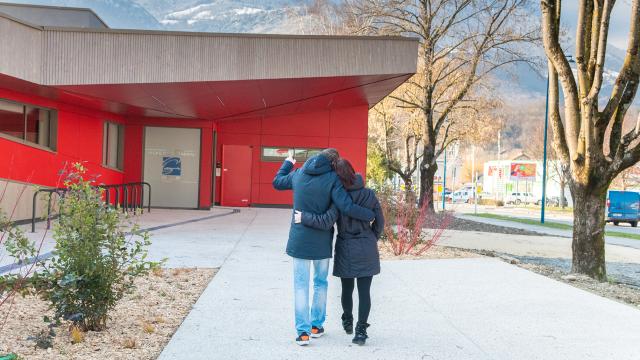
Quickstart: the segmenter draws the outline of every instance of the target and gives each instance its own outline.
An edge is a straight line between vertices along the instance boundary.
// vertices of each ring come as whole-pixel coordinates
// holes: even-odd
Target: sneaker
[[[366,340],[368,337],[367,333],[367,329],[370,325],[366,323],[362,323],[358,322],[356,326],[355,332],[356,334],[352,341],[352,343],[362,346],[363,345],[365,345]]]
[[[344,313],[341,318],[342,318],[342,324],[344,331],[345,329],[346,334],[350,334],[349,335],[353,333],[353,316],[346,316]]]
[[[309,336],[306,332],[301,333],[296,339],[296,344],[300,345],[301,346],[305,346],[309,344],[310,337]]]
[[[311,337],[314,338],[318,338],[324,335],[325,331],[324,328],[320,327],[313,326],[311,330]]]

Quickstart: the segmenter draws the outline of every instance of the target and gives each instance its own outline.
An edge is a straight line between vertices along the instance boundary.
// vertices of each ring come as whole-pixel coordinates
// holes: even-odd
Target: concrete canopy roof
[[[348,99],[343,101],[343,105],[367,104],[371,106],[416,72],[418,44],[416,39],[396,37],[352,37],[201,33],[48,27],[35,26],[0,13],[0,47],[5,55],[0,58],[0,74],[79,95],[102,99],[106,107],[116,107],[124,114],[151,116],[177,116],[199,118],[213,118],[226,117],[327,95],[345,93]],[[217,112],[206,108],[209,99],[193,100],[203,91],[215,94],[217,99],[222,91],[228,103],[252,102],[256,106],[238,107],[232,114],[228,111]],[[248,90],[256,86],[260,88],[260,93],[270,95],[275,91],[287,91],[287,95],[268,102],[265,96]],[[326,101],[325,107],[342,102],[334,95]],[[174,102],[176,94],[183,98],[182,105]],[[231,90],[236,92],[238,99],[231,99]],[[250,92],[258,97],[249,100]],[[314,87],[316,92],[302,91]]]

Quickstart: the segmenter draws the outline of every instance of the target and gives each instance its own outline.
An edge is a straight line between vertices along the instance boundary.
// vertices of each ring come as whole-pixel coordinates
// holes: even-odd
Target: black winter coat
[[[345,214],[365,220],[372,220],[375,214],[369,209],[356,205],[343,186],[336,173],[332,169],[330,161],[321,154],[308,159],[301,168],[293,171],[293,163],[285,161],[273,180],[273,187],[278,190],[293,190],[293,203],[294,209],[304,212],[323,213],[327,211],[332,204]],[[314,260],[332,258],[333,227],[323,228],[313,228],[294,223],[293,212],[292,213],[291,225],[286,250],[287,254],[295,258]]]
[[[322,214],[317,214],[310,212],[303,212],[302,223],[306,226],[321,229],[332,228],[337,219],[338,232],[335,247],[333,275],[342,278],[354,278],[372,276],[380,273],[380,263],[377,242],[383,231],[384,225],[384,219],[379,202],[373,190],[365,188],[362,177],[358,174],[354,185],[347,189],[355,204],[373,210],[375,217],[373,223],[356,219],[340,213],[334,205],[326,212]]]

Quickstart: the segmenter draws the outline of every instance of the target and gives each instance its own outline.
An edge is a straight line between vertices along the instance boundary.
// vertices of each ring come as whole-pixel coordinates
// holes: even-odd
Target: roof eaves
[[[94,11],[90,8],[78,7],[58,6],[44,5],[34,4],[30,4],[12,3],[0,2],[0,5],[16,6],[20,7],[43,8],[47,9],[68,10],[85,11],[90,13],[96,17],[107,29],[110,29],[109,25]],[[17,21],[29,25],[39,27],[39,26],[28,23],[21,20]],[[0,14],[5,15],[10,18],[17,20],[6,14],[0,12]]]
[[[3,12],[0,12],[0,17],[5,18],[9,20],[20,24],[26,26],[39,30],[44,30],[44,27],[39,25],[34,24],[12,16]]]
[[[99,28],[82,28],[66,27],[44,26],[43,29],[49,31],[79,32],[92,33],[136,34],[153,35],[193,36],[214,37],[234,37],[257,38],[290,39],[341,39],[364,40],[388,40],[409,41],[418,42],[420,39],[413,37],[391,36],[369,36],[323,35],[276,34],[256,33],[228,33],[206,32],[173,31],[163,30],[154,30]]]

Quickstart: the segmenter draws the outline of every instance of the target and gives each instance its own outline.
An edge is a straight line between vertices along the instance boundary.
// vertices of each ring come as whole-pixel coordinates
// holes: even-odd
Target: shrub
[[[0,207],[0,258],[8,263],[18,265],[15,269],[0,275],[0,307],[12,303],[10,300],[15,294],[20,294],[24,295],[30,293],[32,289],[27,282],[35,268],[35,263],[34,259],[38,256],[43,243],[47,235],[46,230],[42,235],[40,239],[33,241],[28,238],[22,230],[15,226],[11,219],[28,186],[25,184],[20,189],[15,203],[3,208],[8,208],[10,212],[7,216]],[[4,205],[3,203],[8,185],[8,181],[0,191],[0,205]],[[0,323],[0,331],[4,327],[7,317],[3,318]]]
[[[429,211],[425,203],[422,207],[418,207],[415,196],[410,192],[400,192],[398,193],[381,193],[379,199],[385,218],[385,226],[382,238],[384,244],[390,248],[394,255],[420,255],[427,251],[439,241],[442,235],[451,222],[452,216],[448,213],[436,213]]]
[[[81,331],[94,330],[98,331],[105,328],[109,312],[124,295],[133,288],[133,282],[136,277],[146,274],[159,264],[146,261],[147,248],[150,244],[148,233],[140,231],[137,225],[132,228],[128,234],[121,213],[116,209],[106,206],[102,199],[102,191],[92,186],[90,181],[84,179],[86,169],[80,164],[74,164],[64,183],[67,191],[59,203],[60,215],[59,220],[54,227],[54,238],[56,242],[53,259],[43,264],[43,269],[35,274],[37,284],[43,298],[49,302],[54,310],[56,320],[69,320],[76,324]]]

